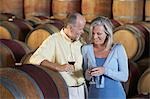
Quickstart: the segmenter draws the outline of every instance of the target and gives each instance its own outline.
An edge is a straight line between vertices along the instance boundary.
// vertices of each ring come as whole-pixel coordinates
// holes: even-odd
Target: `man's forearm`
[[[47,67],[52,70],[57,71],[62,71],[61,68],[61,66],[59,64],[50,62],[47,60],[43,60],[45,61],[42,61],[40,65]]]

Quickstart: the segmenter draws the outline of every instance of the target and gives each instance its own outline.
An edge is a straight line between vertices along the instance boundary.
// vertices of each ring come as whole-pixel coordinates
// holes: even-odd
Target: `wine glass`
[[[92,76],[91,81],[90,80],[89,84],[95,84],[96,83],[95,80],[95,76]],[[95,67],[93,66],[89,66],[89,70],[91,70]],[[91,71],[91,72],[92,72],[93,71]]]
[[[71,65],[74,65],[75,63],[75,61],[69,61],[67,62]]]
[[[70,56],[69,58],[68,56],[68,62],[70,65],[74,65],[75,63],[75,59],[74,58]]]
[[[69,56],[68,58],[68,62],[70,65],[74,65],[75,63],[75,59],[73,57]],[[69,73],[72,74],[72,72]]]

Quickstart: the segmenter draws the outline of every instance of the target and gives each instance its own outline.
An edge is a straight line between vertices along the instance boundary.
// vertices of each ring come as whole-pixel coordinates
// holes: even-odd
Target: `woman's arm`
[[[88,80],[92,79],[91,78],[90,72],[88,68],[88,59],[87,55],[88,47],[85,45],[81,48],[82,52],[83,60],[83,65],[82,65],[85,79]]]
[[[117,57],[118,55],[117,59],[118,67],[118,71],[115,71],[109,68],[110,67],[105,67],[105,75],[106,75],[112,78],[112,79],[120,81],[125,82],[128,80],[128,60],[125,49],[124,48],[122,45],[118,45],[117,48]]]

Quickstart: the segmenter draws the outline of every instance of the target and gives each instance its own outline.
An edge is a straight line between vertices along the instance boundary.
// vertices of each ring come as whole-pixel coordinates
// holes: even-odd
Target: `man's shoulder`
[[[57,33],[54,33],[50,36],[55,37],[59,35],[59,32],[55,32]]]
[[[50,39],[51,38],[55,39],[61,37],[59,35],[61,34],[58,32],[56,33],[52,33],[54,34],[50,35]]]

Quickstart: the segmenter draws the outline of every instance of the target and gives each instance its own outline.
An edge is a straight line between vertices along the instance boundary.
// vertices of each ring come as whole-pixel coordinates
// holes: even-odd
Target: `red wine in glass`
[[[90,79],[92,80],[88,83],[91,84],[95,84],[96,83],[95,80],[95,76],[94,76]],[[89,69],[92,70],[94,67],[93,66],[89,66]],[[90,73],[94,72],[92,71],[90,71]]]
[[[71,65],[74,65],[75,63],[75,61],[69,61],[67,62]]]

